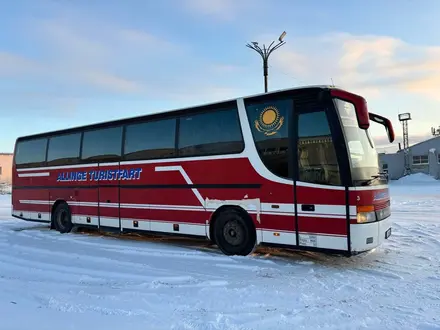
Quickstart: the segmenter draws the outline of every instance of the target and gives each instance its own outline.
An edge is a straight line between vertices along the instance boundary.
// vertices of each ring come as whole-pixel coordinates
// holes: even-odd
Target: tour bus
[[[363,97],[333,86],[305,86],[214,103],[17,138],[14,152],[13,169],[12,216],[24,220],[46,222],[51,229],[67,234],[74,227],[92,226],[99,231],[141,231],[157,234],[198,236],[209,240],[227,255],[250,255],[259,244],[351,256],[377,247],[391,235],[390,200],[386,177],[379,169],[378,155],[368,129],[371,121],[383,125],[390,141],[394,140],[393,126],[388,119],[368,111],[366,101]]]

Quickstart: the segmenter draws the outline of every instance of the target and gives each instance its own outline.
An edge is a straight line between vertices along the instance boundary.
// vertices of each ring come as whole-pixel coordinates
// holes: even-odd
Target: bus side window
[[[176,119],[165,119],[131,124],[126,127],[124,151],[124,156],[125,160],[131,160],[154,159],[167,158],[176,156],[175,143]]]
[[[93,161],[116,161],[120,159],[122,146],[122,126],[118,126],[116,127],[111,127],[93,130],[84,132],[83,139],[82,154],[81,156],[82,160]]]
[[[299,115],[298,122],[298,157],[299,181],[318,184],[333,185],[341,185],[340,172],[333,141],[327,117],[324,111],[305,113]]]
[[[46,161],[47,138],[42,138],[38,139],[21,141],[17,142],[15,153],[15,162],[18,168],[31,167],[35,167],[44,166]]]
[[[266,168],[276,175],[283,178],[292,178],[291,173],[289,173],[289,132],[288,128],[293,105],[292,99],[281,99],[276,100],[246,104],[246,109],[253,136],[254,142],[260,157]]]
[[[64,165],[68,165],[75,164],[79,163],[80,149],[81,137],[81,133],[72,133],[74,134],[69,134],[54,136],[49,139],[47,162],[47,166]]]
[[[179,154],[180,157],[198,157],[202,156],[241,153],[244,148],[244,145],[237,109],[223,109],[183,116],[180,119],[178,144]]]

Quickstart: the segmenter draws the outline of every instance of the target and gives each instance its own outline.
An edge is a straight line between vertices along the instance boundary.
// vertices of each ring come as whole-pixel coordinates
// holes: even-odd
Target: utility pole
[[[268,91],[268,59],[270,55],[272,52],[280,47],[285,44],[284,38],[286,34],[285,30],[280,36],[278,39],[278,43],[274,46],[272,45],[276,42],[272,40],[272,42],[267,49],[264,43],[262,48],[259,47],[258,42],[251,42],[251,44],[246,44],[247,47],[252,49],[259,53],[262,58],[263,62],[264,85],[264,89],[266,94]]]
[[[404,163],[404,176],[405,176],[411,173],[410,157],[409,152],[409,140],[408,125],[408,121],[411,120],[411,114],[409,113],[402,113],[404,114],[399,114],[399,121],[402,122],[403,134],[403,141]]]

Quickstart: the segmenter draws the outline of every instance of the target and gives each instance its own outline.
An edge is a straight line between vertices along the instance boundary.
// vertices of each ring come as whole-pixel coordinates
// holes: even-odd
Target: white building
[[[13,154],[11,153],[0,153],[0,184],[4,183],[11,184],[12,180],[12,166]]]
[[[409,153],[410,164],[412,173],[422,172],[430,175],[437,179],[440,179],[440,135],[424,141],[410,146]],[[379,154],[381,169],[388,172],[389,178],[392,180],[396,180],[402,177],[404,173],[404,154],[403,150],[399,150],[398,152],[390,154],[384,153]]]

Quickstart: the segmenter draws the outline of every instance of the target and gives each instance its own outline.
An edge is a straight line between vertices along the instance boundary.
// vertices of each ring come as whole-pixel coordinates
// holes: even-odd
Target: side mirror
[[[370,112],[369,115],[369,119],[374,122],[378,123],[384,126],[386,130],[388,137],[388,139],[390,143],[394,141],[395,137],[394,129],[390,120],[384,117]]]

